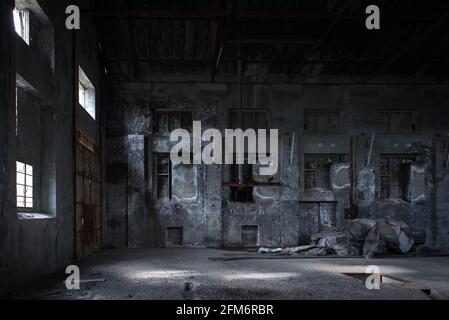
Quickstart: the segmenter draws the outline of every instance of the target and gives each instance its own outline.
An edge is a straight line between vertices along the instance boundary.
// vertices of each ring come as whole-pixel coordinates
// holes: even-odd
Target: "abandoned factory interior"
[[[0,297],[7,299],[142,299],[153,300],[390,299],[449,300],[449,1],[363,0],[115,0],[0,0]],[[381,276],[380,283],[364,281],[372,274]]]

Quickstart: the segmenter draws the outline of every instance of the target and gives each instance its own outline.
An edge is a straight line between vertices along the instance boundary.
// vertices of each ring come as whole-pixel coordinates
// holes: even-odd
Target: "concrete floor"
[[[105,282],[82,282],[80,290],[67,290],[63,282],[65,275],[63,271],[56,274],[14,294],[14,298],[49,299],[432,299],[449,299],[449,257],[395,257],[370,259],[358,258],[263,259],[258,259],[267,257],[252,253],[211,249],[126,249],[107,249],[79,264],[82,279],[98,279],[105,278]],[[381,272],[398,278],[403,281],[388,281],[382,285],[380,290],[367,290],[363,279],[346,275],[342,273],[364,273],[367,265],[377,265]],[[430,289],[430,296],[421,290]],[[238,256],[251,259],[232,259]]]

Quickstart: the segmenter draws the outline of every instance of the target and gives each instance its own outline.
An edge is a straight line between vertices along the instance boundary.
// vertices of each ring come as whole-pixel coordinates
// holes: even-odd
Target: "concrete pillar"
[[[14,252],[13,240],[15,215],[12,211],[12,199],[10,189],[14,187],[12,179],[13,175],[14,158],[15,148],[11,149],[11,145],[16,142],[11,140],[16,129],[10,125],[15,123],[13,108],[13,97],[15,85],[15,73],[11,71],[13,66],[12,59],[12,5],[12,1],[0,1],[0,98],[0,296],[5,293],[9,286],[15,280],[11,278],[11,273],[14,268],[11,258]]]
[[[221,214],[221,201],[222,187],[221,166],[215,165],[205,165],[205,181],[206,185],[204,191],[204,204],[205,226],[205,245],[208,247],[218,247],[222,245],[221,227],[222,223]]]
[[[128,170],[127,193],[127,208],[128,230],[128,246],[133,247],[140,247],[145,246],[147,213],[145,206],[145,140],[143,135],[128,135]]]

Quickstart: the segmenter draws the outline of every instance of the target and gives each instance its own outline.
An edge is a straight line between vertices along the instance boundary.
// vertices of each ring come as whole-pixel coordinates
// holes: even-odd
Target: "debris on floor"
[[[260,247],[256,253],[286,255],[322,256],[326,255],[347,256],[363,256],[367,258],[388,253],[395,254],[404,254],[409,252],[417,247],[414,238],[415,235],[421,239],[423,237],[422,232],[412,231],[404,221],[387,217],[375,220],[369,219],[355,219],[347,222],[343,229],[331,228],[312,235],[310,245],[304,245],[295,247],[270,249],[270,248]]]
[[[372,228],[368,234],[363,247],[363,255],[368,258],[377,255],[391,253],[408,253],[414,244],[411,231],[405,223],[401,221],[387,217],[384,219],[376,221],[376,225]]]
[[[279,253],[283,250],[280,248],[273,249],[261,247],[256,251],[259,253]]]
[[[305,246],[301,246],[289,248],[283,249],[282,253],[285,254],[291,255],[292,254],[297,254],[299,253],[308,251],[317,247],[314,245],[303,245]]]

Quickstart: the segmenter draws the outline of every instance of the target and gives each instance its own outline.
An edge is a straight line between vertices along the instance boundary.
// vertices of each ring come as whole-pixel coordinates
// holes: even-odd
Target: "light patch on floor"
[[[264,273],[252,272],[246,273],[248,272],[242,273],[244,272],[240,273],[239,273],[223,275],[223,278],[227,280],[249,279],[262,280],[263,280],[286,279],[296,277],[298,277],[298,273],[288,272],[278,272]]]
[[[127,274],[130,279],[161,279],[166,278],[183,277],[181,278],[198,275],[198,272],[194,271],[186,270],[163,270],[165,271],[157,270],[152,271],[131,272]]]
[[[105,278],[105,282],[81,283],[81,290],[68,290],[63,283],[67,276],[64,272],[54,275],[54,282],[47,282],[38,288],[25,288],[21,295],[17,293],[16,298],[25,297],[36,299],[154,299],[197,300],[208,299],[225,300],[229,299],[245,300],[276,299],[299,300],[355,299],[360,300],[386,299],[391,300],[403,299],[410,300],[446,299],[449,295],[449,257],[419,258],[394,258],[370,259],[358,258],[264,259],[244,259],[228,261],[212,261],[210,257],[225,257],[230,251],[211,249],[194,249],[178,248],[174,249],[150,248],[134,249],[124,248],[104,251],[79,263],[82,279]],[[388,276],[384,281],[380,290],[370,290],[363,284],[369,274],[365,272],[368,265],[378,265],[381,273]],[[360,273],[362,278],[358,280],[341,273]],[[239,256],[252,257],[256,254],[240,251]]]

